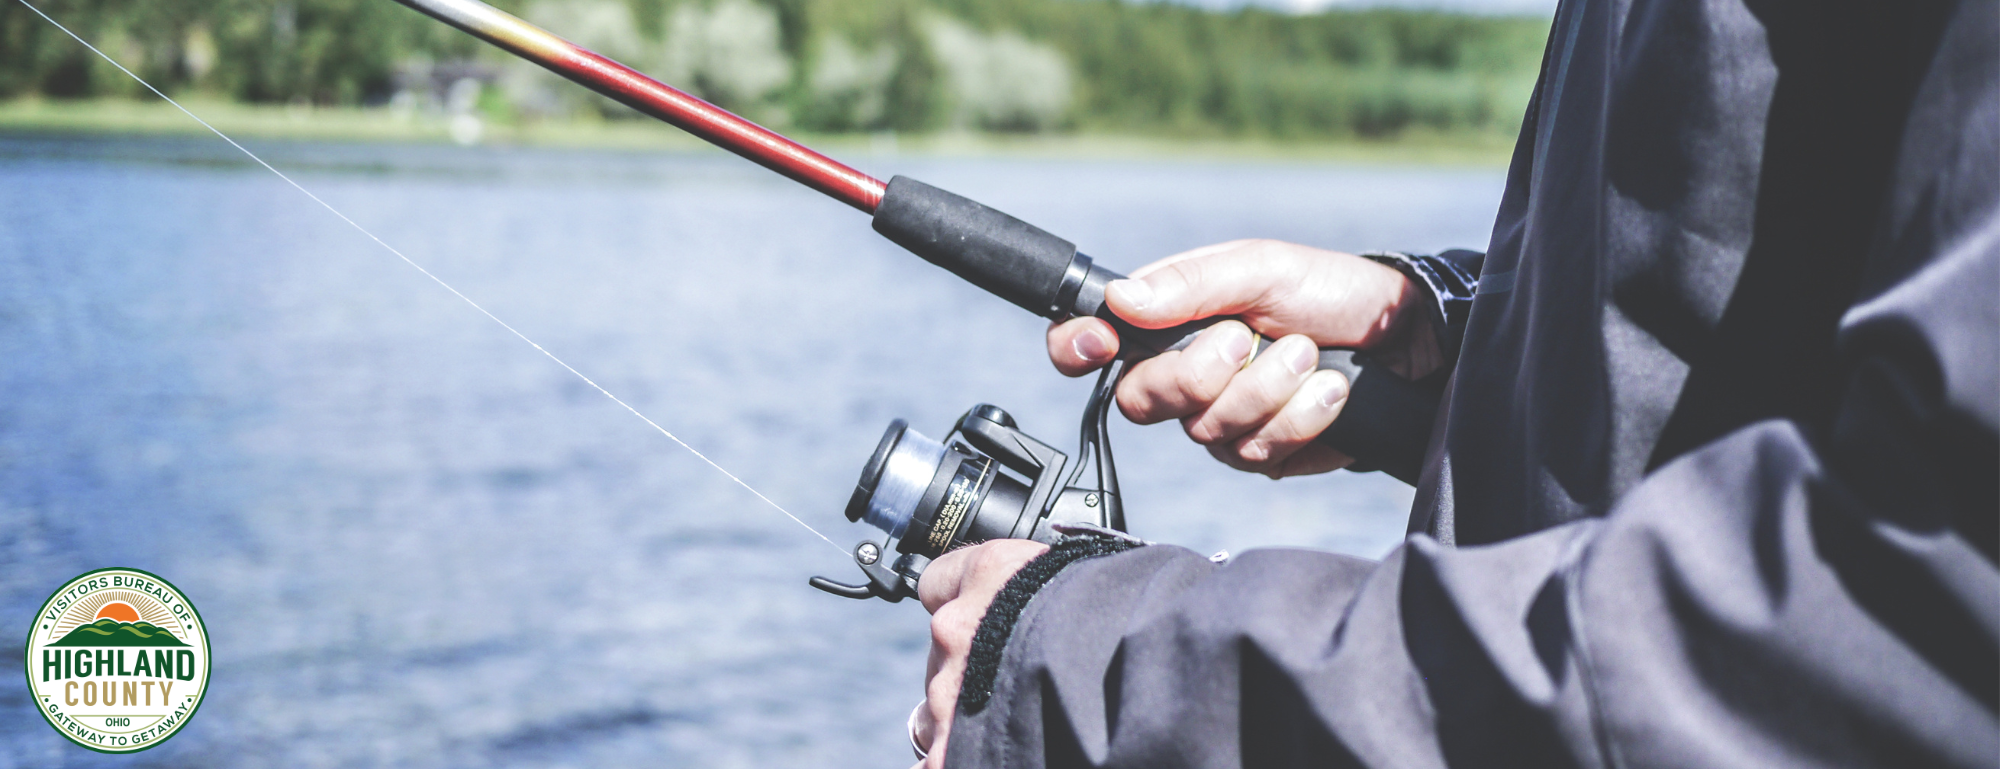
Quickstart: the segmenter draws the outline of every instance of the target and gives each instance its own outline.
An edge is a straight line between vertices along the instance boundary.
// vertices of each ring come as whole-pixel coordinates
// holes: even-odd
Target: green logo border
[[[201,680],[202,693],[195,706],[182,721],[182,725],[169,734],[145,746],[128,750],[106,750],[79,741],[51,719],[39,701],[34,679],[32,652],[36,623],[31,621],[23,647],[24,677],[29,689],[29,698],[37,712],[54,731],[73,744],[94,752],[111,755],[126,755],[140,753],[158,747],[181,733],[206,701],[213,668],[214,656],[212,641],[204,620],[187,593],[165,579],[145,570],[127,567],[106,567],[85,572],[65,581],[47,598],[34,615],[38,620],[56,598],[77,581],[95,574],[107,572],[126,572],[138,574],[156,580],[174,591],[187,606],[200,627],[208,657]]]

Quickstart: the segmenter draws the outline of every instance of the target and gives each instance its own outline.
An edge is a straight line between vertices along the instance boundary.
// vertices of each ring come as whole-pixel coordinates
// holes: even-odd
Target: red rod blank
[[[538,64],[603,95],[677,127],[872,215],[884,195],[886,184],[730,112],[656,80],[608,58],[582,48],[477,0],[398,0],[404,4]]]

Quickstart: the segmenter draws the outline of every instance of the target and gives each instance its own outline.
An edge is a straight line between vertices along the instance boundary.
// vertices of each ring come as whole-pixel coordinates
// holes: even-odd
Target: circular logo
[[[54,729],[79,746],[106,753],[130,753],[154,747],[181,730],[200,705],[209,679],[210,642],[198,612],[180,591],[158,577],[136,569],[110,568],[82,574],[56,590],[37,614],[26,644],[26,674],[39,710]]]

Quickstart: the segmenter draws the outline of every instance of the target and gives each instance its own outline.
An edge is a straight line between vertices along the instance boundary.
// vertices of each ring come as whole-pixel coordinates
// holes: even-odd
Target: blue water
[[[327,212],[215,140],[68,139],[0,136],[0,642],[24,637],[33,611],[66,578],[106,565],[143,568],[176,583],[203,613],[213,640],[215,674],[199,715],[168,744],[135,756],[99,756],[66,743],[34,713],[13,654],[0,661],[0,766],[906,766],[902,719],[920,695],[928,628],[920,606],[847,601],[808,589],[809,575],[857,576],[847,558]],[[845,548],[865,534],[839,514],[885,423],[901,416],[935,437],[974,402],[1000,403],[1051,444],[1070,446],[1087,385],[1047,368],[1040,321],[881,241],[860,214],[726,155],[292,144],[252,145],[316,193]],[[1503,179],[1497,171],[1239,163],[1042,161],[856,157],[864,171],[907,174],[998,206],[1066,237],[1116,270],[1217,240],[1260,235],[1351,249],[1482,246]],[[1390,478],[1342,473],[1275,483],[1218,466],[1171,424],[1140,428],[1114,418],[1113,432],[1134,533],[1204,551],[1289,544],[1379,557],[1400,539],[1411,491]]]

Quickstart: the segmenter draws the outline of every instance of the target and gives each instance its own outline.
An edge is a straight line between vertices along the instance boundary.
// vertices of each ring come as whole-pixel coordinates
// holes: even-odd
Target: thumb
[[[1170,261],[1137,277],[1113,281],[1106,286],[1106,301],[1116,315],[1141,328],[1163,328],[1217,315],[1242,315],[1259,309],[1282,289],[1297,282],[1287,263],[1265,257],[1259,249],[1247,248]]]

